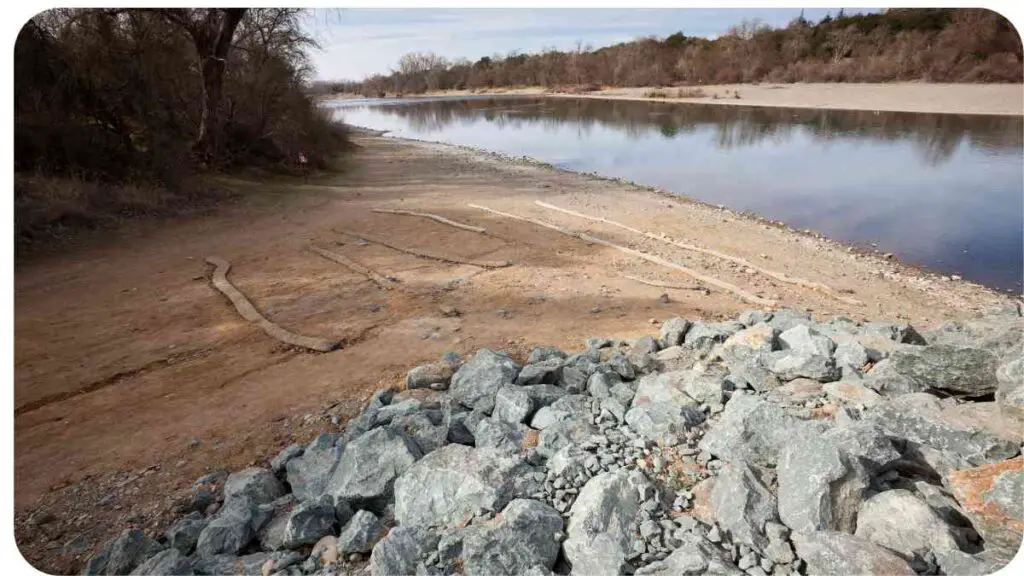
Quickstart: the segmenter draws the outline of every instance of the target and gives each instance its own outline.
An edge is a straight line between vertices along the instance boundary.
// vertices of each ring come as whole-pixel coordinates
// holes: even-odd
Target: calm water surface
[[[1021,292],[1024,254],[1024,125],[1019,117],[977,116],[818,110],[524,97],[479,97],[458,99],[341,101],[333,103],[337,117],[352,124],[390,131],[395,135],[477,147],[507,154],[529,156],[564,168],[623,178],[742,211],[751,211],[801,229],[808,228],[835,239],[892,252],[905,261],[949,274],[957,274],[992,287]]]

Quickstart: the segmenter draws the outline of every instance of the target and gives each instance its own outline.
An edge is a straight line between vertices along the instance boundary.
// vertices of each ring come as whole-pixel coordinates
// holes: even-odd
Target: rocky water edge
[[[522,364],[499,352],[482,349],[465,361],[453,354],[409,371],[403,391],[378,391],[359,415],[306,445],[289,445],[265,467],[210,474],[196,480],[179,518],[160,535],[128,528],[87,561],[85,574],[370,574],[374,575],[543,574],[988,574],[1006,564],[1020,548],[1024,526],[1024,319],[1016,307],[920,333],[907,324],[857,323],[840,317],[821,322],[795,310],[747,311],[735,321],[712,323],[673,318],[661,323],[659,335],[626,342],[591,337],[575,355],[550,347],[534,348]]]

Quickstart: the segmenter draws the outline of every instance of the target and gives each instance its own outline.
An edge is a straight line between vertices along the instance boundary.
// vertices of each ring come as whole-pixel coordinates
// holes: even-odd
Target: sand
[[[732,212],[620,183],[454,147],[361,135],[347,172],[311,176],[307,184],[291,178],[222,179],[220,185],[241,192],[243,200],[209,216],[132,224],[114,232],[100,232],[20,266],[15,273],[15,476],[16,534],[23,555],[49,573],[77,571],[84,556],[138,514],[138,525],[161,530],[172,501],[200,474],[264,463],[286,444],[305,441],[351,416],[374,390],[402,384],[406,370],[451,350],[464,355],[483,347],[505,350],[522,360],[533,345],[554,345],[578,351],[588,336],[631,338],[658,332],[657,321],[679,315],[693,320],[733,318],[753,305],[713,285],[704,290],[667,290],[630,280],[626,276],[683,285],[694,283],[690,277],[621,252],[467,206],[471,203],[550,222],[675,262],[787,306],[811,310],[815,315],[910,322],[920,329],[1006,303],[1007,298],[976,285],[921,273],[892,261]],[[206,256],[220,256],[233,264],[229,278],[265,316],[294,333],[345,340],[343,350],[321,354],[289,349],[242,319],[211,283]],[[536,200],[609,219],[743,258],[761,267],[827,284],[857,305],[768,277],[746,267],[539,206]],[[338,233],[341,228],[365,232],[397,245],[462,259],[514,262],[511,267],[490,269],[424,259]],[[66,557],[26,521],[33,510],[54,513],[65,543],[84,533],[85,551]],[[311,244],[331,250],[400,282],[394,290],[383,290],[364,276],[307,250]],[[376,208],[418,210],[487,229],[487,236],[413,216],[371,212]],[[96,505],[112,493],[115,505]]]
[[[485,93],[502,94],[523,94],[612,99],[691,102],[706,104],[861,110],[894,111],[930,113],[1010,115],[1024,115],[1024,86],[1017,84],[941,84],[919,83],[853,84],[845,83],[801,83],[797,84],[757,84],[716,85],[699,87],[707,96],[700,98],[648,98],[643,95],[653,89],[676,95],[679,90],[692,90],[698,87],[664,88],[609,88],[601,91],[582,94],[553,94],[539,88],[496,89]],[[431,95],[467,95],[469,91],[449,91]]]

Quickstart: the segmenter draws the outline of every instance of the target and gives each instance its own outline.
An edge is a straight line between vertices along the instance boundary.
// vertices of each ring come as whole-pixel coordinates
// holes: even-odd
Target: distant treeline
[[[430,90],[473,89],[520,86],[573,87],[591,90],[604,86],[657,86],[768,82],[873,82],[919,80],[934,82],[1022,82],[1024,68],[1020,35],[1004,17],[985,9],[891,9],[880,13],[827,16],[815,24],[800,16],[781,29],[746,20],[715,40],[675,33],[663,39],[647,38],[597,49],[580,46],[569,52],[550,50],[532,55],[518,54],[452,62],[431,53],[406,54],[391,74],[373,76],[361,82],[342,82],[323,87],[330,91],[370,95],[420,93]]]

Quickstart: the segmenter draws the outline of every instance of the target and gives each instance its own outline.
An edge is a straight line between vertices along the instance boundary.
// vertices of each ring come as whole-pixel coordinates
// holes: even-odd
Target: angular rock
[[[917,444],[925,445],[951,455],[965,464],[976,465],[1004,460],[1015,455],[1020,449],[1011,442],[1000,439],[977,428],[944,418],[940,401],[932,395],[920,393],[899,396],[878,404],[870,411],[866,418],[874,422],[889,436],[906,439]]]
[[[594,399],[584,395],[570,394],[558,399],[550,405],[542,408],[536,412],[529,425],[533,428],[542,430],[562,420],[575,419],[582,415],[590,416]]]
[[[533,410],[528,416],[528,418],[532,417],[535,412],[541,408],[552,404],[559,399],[569,394],[568,391],[555,385],[542,384],[542,385],[520,387],[519,389],[527,394],[531,401]]]
[[[202,557],[210,557],[222,554],[236,554],[247,546],[253,539],[263,524],[257,512],[256,507],[243,498],[227,501],[218,513],[201,532],[197,541],[196,554]]]
[[[810,314],[787,308],[782,308],[773,312],[771,318],[765,322],[780,332],[785,331],[793,327],[800,325],[810,325],[812,322]]]
[[[297,548],[302,546],[314,544],[323,536],[333,532],[336,521],[336,513],[333,499],[329,496],[324,495],[315,501],[303,502],[294,507],[289,515],[283,532],[282,545],[286,548]]]
[[[167,542],[170,547],[175,549],[185,556],[190,555],[195,549],[199,535],[209,522],[198,512],[193,511],[170,526],[164,533]]]
[[[129,574],[139,566],[162,551],[164,547],[144,534],[140,529],[126,529],[118,537],[108,543],[88,561],[83,574]]]
[[[266,511],[270,517],[256,533],[255,539],[259,541],[261,549],[269,552],[284,549],[285,530],[292,511],[298,504],[298,500],[292,493],[276,500],[268,506]],[[330,497],[320,496],[331,502]],[[261,517],[264,511],[260,513]]]
[[[834,357],[838,365],[847,365],[859,369],[863,367],[869,360],[867,352],[863,345],[855,340],[850,340],[837,346],[834,353]]]
[[[763,530],[766,523],[779,521],[778,506],[775,497],[762,480],[763,472],[742,461],[734,461],[726,466],[718,476],[711,495],[711,503],[715,519],[722,530],[729,534],[733,542],[743,543],[759,551],[763,551],[769,542]]]
[[[548,346],[541,346],[532,348],[527,359],[527,364],[534,364],[553,359],[564,359],[568,356],[564,352],[557,348]]]
[[[633,523],[645,498],[645,493],[653,489],[648,481],[641,473],[621,470],[613,473],[604,473],[594,477],[585,484],[571,507],[567,530],[567,538],[563,544],[563,553],[575,573],[592,575],[619,574],[625,566],[632,544]]]
[[[443,425],[443,414],[438,410],[427,410],[394,418],[389,425],[390,428],[412,439],[418,447],[421,453],[426,454],[444,445],[448,442],[449,429]]]
[[[859,405],[864,406],[872,406],[880,401],[882,397],[876,392],[858,382],[846,380],[824,384],[822,388],[828,397],[835,401],[845,404]]]
[[[261,468],[251,467],[229,475],[224,486],[225,499],[242,498],[248,499],[252,504],[267,504],[286,494],[284,487],[271,470]]]
[[[538,439],[537,452],[548,458],[565,445],[582,443],[600,431],[593,424],[590,412],[577,412],[568,417],[560,419],[544,428],[540,433]]]
[[[614,353],[609,358],[607,362],[610,367],[623,379],[627,380],[631,380],[635,378],[635,371],[633,367],[629,362],[627,357],[621,353]]]
[[[480,349],[470,361],[462,365],[453,376],[450,391],[451,396],[465,406],[490,414],[493,409],[495,396],[500,388],[514,383],[519,371],[518,367],[508,356],[486,349]]]
[[[494,521],[473,526],[463,541],[463,559],[464,574],[471,576],[477,574],[485,576],[498,575],[516,575],[524,573],[532,567],[539,565],[547,569],[552,569],[558,556],[560,547],[558,537],[564,527],[561,515],[553,508],[535,500],[518,499],[511,501]]]
[[[181,575],[189,575],[193,574],[191,560],[185,555],[175,548],[171,548],[160,552],[150,558],[141,564],[130,573],[133,575],[146,575],[163,576],[172,575],[176,576]]]
[[[610,396],[610,391],[613,386],[621,382],[621,380],[617,373],[611,371],[610,373],[598,371],[591,375],[588,381],[587,390],[590,395],[595,398],[606,398]]]
[[[672,372],[692,369],[700,361],[706,358],[711,351],[700,349],[696,349],[680,346],[674,346],[662,350],[653,355],[653,369],[659,372]]]
[[[505,386],[498,390],[495,399],[494,411],[492,415],[494,419],[513,424],[524,422],[534,410],[534,405],[529,393],[526,389],[533,387],[511,386]]]
[[[953,531],[930,506],[907,490],[895,489],[877,494],[863,502],[857,519],[856,536],[868,540],[895,552],[906,560],[924,559],[929,552],[939,555],[952,550],[959,550]]]
[[[1011,556],[1020,548],[1024,534],[1024,455],[1009,460],[956,471],[948,474],[947,481],[964,512],[985,540],[986,546],[998,547],[1008,551]]]
[[[684,336],[690,327],[690,322],[684,318],[678,317],[673,317],[663,323],[660,330],[658,342],[661,349],[682,344]]]
[[[228,574],[238,574],[253,575],[262,573],[262,568],[272,562],[275,569],[283,569],[299,563],[304,559],[299,553],[285,551],[287,552],[261,552],[239,556],[226,554],[196,559],[193,563],[193,569],[196,574],[222,576]]]
[[[293,492],[298,499],[303,501],[315,499],[323,494],[331,477],[332,477],[341,457],[342,449],[333,445],[325,446],[325,442],[318,443],[314,442],[306,448],[301,456],[293,458],[286,463],[286,478]]]
[[[704,422],[705,416],[697,405],[682,405],[665,402],[642,405],[632,408],[624,415],[624,420],[636,432],[646,438],[652,440],[662,439],[669,434],[680,436]]]
[[[741,576],[745,573],[738,569],[722,551],[699,538],[691,537],[664,559],[642,567],[635,572],[638,576],[643,575],[676,576]]]
[[[589,373],[573,366],[568,366],[563,369],[558,385],[564,389],[570,394],[579,394],[585,391],[587,383],[589,377]]]
[[[280,475],[285,472],[287,463],[295,458],[299,457],[305,452],[305,446],[298,444],[293,444],[283,449],[283,450],[271,460],[271,469],[276,475]]]
[[[358,438],[347,446],[327,486],[326,493],[361,507],[382,510],[390,498],[395,479],[409,469],[422,456],[419,447],[406,436],[388,428],[376,428]]]
[[[739,348],[746,354],[767,353],[777,349],[778,343],[778,332],[767,324],[762,323],[748,327],[735,333],[725,340],[722,346],[723,351]]]
[[[786,349],[773,352],[768,355],[766,362],[767,368],[783,381],[789,381],[799,378],[808,378],[824,382],[830,382],[838,379],[840,374],[833,357],[816,354],[810,354],[797,350]]]
[[[749,327],[762,322],[766,323],[771,320],[773,316],[772,312],[766,312],[754,310],[746,310],[738,317],[738,321],[745,326]]]
[[[1003,419],[1019,430],[1024,430],[1024,356],[1003,364],[997,371],[998,387],[996,391],[996,399]]]
[[[406,374],[406,389],[429,388],[433,390],[445,390],[449,387],[451,379],[460,364],[459,356],[453,354],[449,357],[415,367]]]
[[[882,359],[864,377],[862,384],[886,396],[892,396],[922,392],[927,388],[916,381],[896,372],[892,367],[889,359]]]
[[[384,537],[386,531],[375,514],[365,510],[359,510],[344,527],[338,537],[338,550],[341,555],[346,555],[354,553],[368,553],[380,539]]]
[[[425,529],[407,526],[397,526],[389,531],[386,536],[373,547],[369,563],[370,573],[374,576],[389,576],[414,574],[419,560],[437,547],[438,537]]]
[[[559,450],[547,460],[547,468],[553,475],[565,478],[573,478],[583,473],[585,469],[585,462],[589,454],[574,445],[567,445]]]
[[[1003,417],[997,402],[968,401],[960,402],[954,398],[948,398],[941,401],[942,406],[940,419],[950,424],[964,428],[979,429],[997,438],[1018,444],[1024,444],[1024,428],[1020,427],[1014,422]]]
[[[989,351],[978,348],[941,345],[911,347],[895,351],[889,357],[890,367],[893,371],[923,386],[956,395],[975,397],[995,393],[998,384],[996,372],[999,365],[997,357]]]
[[[882,574],[894,576],[903,575],[911,576],[917,574],[907,562],[895,554],[876,544],[843,532],[820,531],[803,534],[793,534],[793,541],[798,555],[806,564],[808,576],[850,574]]]
[[[710,428],[700,442],[700,448],[726,461],[747,460],[756,465],[774,467],[783,448],[802,435],[814,436],[821,433],[824,427],[821,423],[800,420],[786,414],[778,405],[757,396],[735,392],[728,403],[719,422]]]
[[[838,426],[819,436],[802,435],[795,437],[783,449],[777,468],[779,514],[783,522],[796,533],[804,533],[822,530],[853,532],[857,524],[857,514],[870,483],[871,475],[883,466],[898,459],[900,455],[879,429],[866,422],[859,422],[846,426]]]
[[[553,358],[539,362],[525,365],[519,373],[514,384],[521,386],[526,386],[542,384],[555,384],[559,379],[563,364],[563,360],[558,358]]]
[[[745,328],[741,323],[732,321],[717,323],[706,323],[702,321],[696,321],[691,325],[689,329],[685,334],[684,343],[687,347],[694,348],[710,348],[713,344],[723,342],[736,333]]]
[[[520,459],[508,456],[494,450],[481,448],[473,449],[459,444],[452,444],[425,456],[395,482],[395,516],[399,524],[422,526],[453,526],[485,511],[500,511],[514,496],[517,477],[531,468]]]
[[[807,400],[820,398],[825,395],[823,384],[815,380],[804,378],[799,378],[789,382],[770,392],[768,397],[773,400],[793,404],[804,404]]]
[[[527,426],[519,422],[509,422],[489,418],[481,421],[475,430],[476,448],[492,448],[504,453],[515,453],[520,451],[525,437],[529,430]]]
[[[1000,558],[986,552],[973,555],[957,550],[952,550],[944,553],[936,554],[937,564],[944,574],[960,576],[987,576],[995,573],[1007,565],[1008,559]]]
[[[635,393],[635,389],[630,383],[619,383],[612,387],[610,391],[610,397],[616,400],[621,404],[626,407],[631,405]]]
[[[806,325],[797,325],[779,334],[778,338],[781,350],[789,350],[802,355],[832,357],[837,345],[831,339]]]

